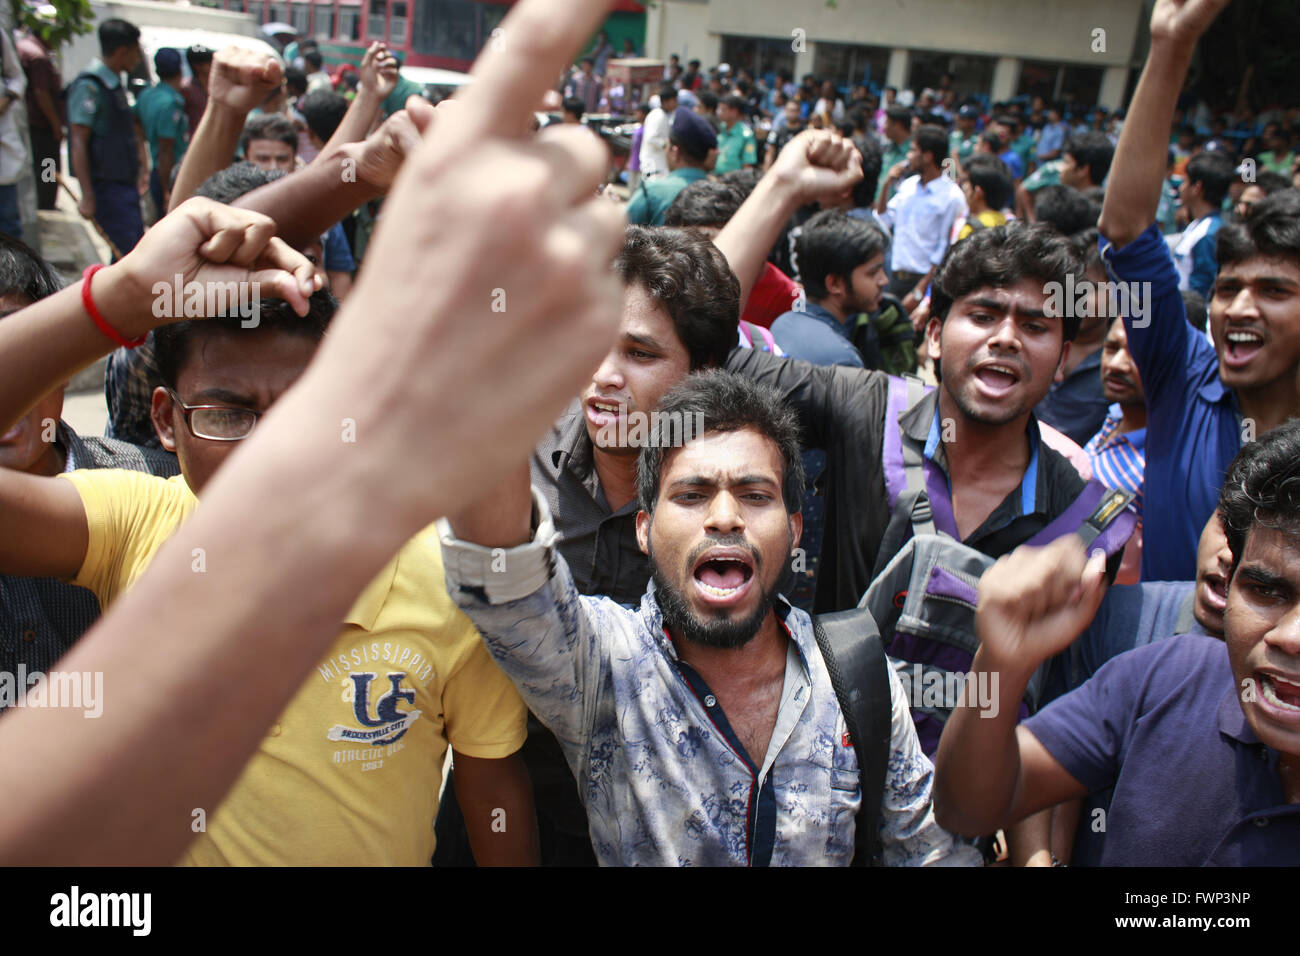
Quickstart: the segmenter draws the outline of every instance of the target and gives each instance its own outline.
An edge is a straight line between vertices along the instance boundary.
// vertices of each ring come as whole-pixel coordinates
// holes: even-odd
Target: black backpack
[[[861,786],[861,803],[855,822],[855,850],[852,866],[882,866],[880,817],[892,740],[892,702],[887,659],[879,631],[871,614],[862,609],[813,616],[814,633],[828,670],[859,763]]]

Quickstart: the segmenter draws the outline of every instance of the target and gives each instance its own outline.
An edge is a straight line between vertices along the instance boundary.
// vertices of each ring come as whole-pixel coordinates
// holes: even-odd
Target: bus
[[[206,0],[205,6],[253,15],[260,24],[288,23],[301,38],[315,37],[327,69],[342,63],[358,64],[368,44],[383,40],[406,66],[439,68],[465,72],[504,17],[515,0]],[[604,25],[615,51],[619,51],[625,38],[630,38],[639,51],[643,47],[645,31],[645,6],[632,0],[616,0]]]

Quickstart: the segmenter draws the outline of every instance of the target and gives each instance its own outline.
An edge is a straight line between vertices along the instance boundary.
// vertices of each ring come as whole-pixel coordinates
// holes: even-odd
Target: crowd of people
[[[310,48],[300,87],[278,60],[244,50],[188,51],[199,115],[180,77],[181,50],[156,54],[157,84],[128,107],[119,76],[141,58],[136,27],[117,19],[100,24],[101,56],[72,84],[68,127],[84,213],[114,237],[115,259],[68,285],[20,240],[0,236],[0,750],[12,798],[0,812],[0,860],[18,863],[186,863],[196,865],[1272,865],[1300,863],[1300,339],[1300,188],[1291,182],[1297,107],[1266,128],[1263,154],[1220,133],[1180,154],[1184,81],[1201,35],[1231,0],[1157,0],[1149,56],[1122,124],[1070,128],[1056,107],[982,109],[946,88],[903,102],[784,76],[769,92],[747,76],[673,65],[645,114],[626,203],[609,186],[610,154],[598,138],[568,122],[538,130],[538,106],[566,95],[590,111],[613,48],[606,37],[557,85],[606,11],[603,0],[520,0],[458,97],[438,106],[404,92],[396,58],[372,44],[346,97]],[[77,435],[59,416],[72,372],[107,354],[108,435]],[[75,675],[98,675],[94,716],[66,699]],[[148,190],[159,214],[146,230],[138,209]]]

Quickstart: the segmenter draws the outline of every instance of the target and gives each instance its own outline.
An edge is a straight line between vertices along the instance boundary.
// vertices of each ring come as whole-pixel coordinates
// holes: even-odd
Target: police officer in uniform
[[[684,107],[678,107],[673,116],[669,137],[667,159],[670,172],[666,177],[640,183],[631,196],[627,209],[628,223],[646,225],[662,225],[666,211],[678,194],[692,183],[706,178],[715,159],[718,140],[712,126],[701,116]]]
[[[73,171],[80,184],[82,196],[77,208],[83,217],[98,222],[122,256],[131,250],[144,232],[139,199],[147,188],[148,162],[143,136],[128,102],[120,74],[134,70],[142,60],[138,28],[122,19],[107,19],[98,26],[101,54],[74,80],[68,94],[68,116],[71,135],[70,152]]]

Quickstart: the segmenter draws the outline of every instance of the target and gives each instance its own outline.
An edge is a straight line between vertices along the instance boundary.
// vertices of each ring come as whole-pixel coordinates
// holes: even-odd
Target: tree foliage
[[[14,24],[30,29],[39,36],[52,51],[56,51],[72,37],[90,32],[93,26],[94,18],[90,0],[45,0],[56,12],[53,18],[38,16],[34,5],[23,0],[10,0]]]

